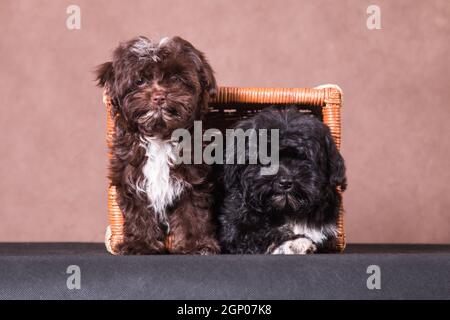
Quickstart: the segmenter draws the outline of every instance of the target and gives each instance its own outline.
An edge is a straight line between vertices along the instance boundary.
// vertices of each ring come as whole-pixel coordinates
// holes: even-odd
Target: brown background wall
[[[345,200],[348,241],[356,242],[450,242],[450,125],[450,44],[450,1],[373,0],[369,1],[298,1],[224,0],[181,1],[100,1],[0,0],[0,241],[101,241],[106,223],[106,181],[105,112],[101,102],[101,90],[94,86],[92,70],[98,64],[109,58],[112,50],[119,41],[138,35],[156,38],[168,35],[179,35],[186,38],[207,54],[221,85],[250,86],[307,87],[325,83],[338,83],[345,92],[345,107],[343,113],[343,154],[347,161],[349,185]],[[366,27],[366,7],[374,3],[381,7],[382,30],[369,31]],[[74,3],[81,7],[82,30],[67,30],[66,25],[66,7]]]

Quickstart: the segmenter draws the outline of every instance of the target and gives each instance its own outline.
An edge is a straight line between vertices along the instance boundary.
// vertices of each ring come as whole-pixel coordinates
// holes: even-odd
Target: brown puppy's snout
[[[165,92],[161,91],[157,91],[153,93],[151,97],[151,104],[155,106],[160,106],[165,103],[166,99],[166,95]]]

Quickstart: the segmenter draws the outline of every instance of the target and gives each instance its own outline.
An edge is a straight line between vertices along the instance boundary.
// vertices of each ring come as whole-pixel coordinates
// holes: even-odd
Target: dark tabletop
[[[102,243],[0,243],[0,299],[287,299],[450,299],[450,245],[401,245],[349,244],[343,254],[316,254],[303,256],[243,255],[221,255],[201,256],[187,255],[115,256],[108,254]],[[67,285],[74,267],[79,268],[81,275],[81,289],[70,289]],[[380,289],[368,289],[374,266],[380,270]]]
[[[10,243],[0,243],[0,256],[5,255],[30,256],[43,255],[74,255],[97,256],[109,256],[103,243],[65,243],[49,242],[45,243],[41,242],[19,243],[12,242]],[[345,250],[342,254],[409,254],[413,253],[420,254],[420,253],[427,254],[450,254],[450,244],[348,244]]]

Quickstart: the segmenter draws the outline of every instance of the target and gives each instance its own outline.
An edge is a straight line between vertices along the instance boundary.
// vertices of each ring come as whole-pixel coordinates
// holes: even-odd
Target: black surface
[[[21,256],[50,255],[68,255],[111,256],[107,252],[103,243],[61,243],[47,242],[49,243],[36,242],[24,243],[26,242],[12,243],[0,243],[0,256],[11,255]],[[421,253],[450,254],[450,244],[348,244],[344,252],[339,254],[394,254]]]
[[[450,245],[348,245],[344,254],[319,254],[304,256],[224,255],[210,256],[178,256],[174,255],[117,257],[107,254],[103,244],[81,243],[0,243],[0,299],[284,299],[450,299]],[[81,290],[69,290],[65,284],[69,276],[66,272],[68,265],[78,265],[81,270]],[[381,270],[381,290],[369,290],[365,284],[369,276],[366,272],[369,265],[378,265]]]

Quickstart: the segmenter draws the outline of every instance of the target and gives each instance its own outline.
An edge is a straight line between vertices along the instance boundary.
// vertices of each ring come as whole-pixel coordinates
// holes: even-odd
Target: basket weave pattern
[[[339,150],[341,143],[341,115],[342,93],[336,86],[327,86],[318,88],[254,88],[220,87],[216,98],[209,103],[211,111],[205,120],[207,126],[220,128],[231,126],[233,122],[257,112],[266,105],[275,104],[293,104],[307,106],[322,117],[323,121],[329,128]],[[108,186],[108,211],[110,232],[106,240],[108,250],[114,254],[114,249],[123,239],[123,230],[124,218],[117,201],[117,194],[114,186]],[[111,100],[104,94],[103,101],[107,108],[107,142],[109,149],[108,155],[111,159],[111,146],[114,133],[114,120],[111,116]],[[343,215],[343,207],[341,202],[337,224],[338,232],[334,250],[343,251],[345,247],[345,237]]]

